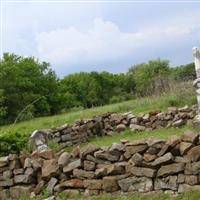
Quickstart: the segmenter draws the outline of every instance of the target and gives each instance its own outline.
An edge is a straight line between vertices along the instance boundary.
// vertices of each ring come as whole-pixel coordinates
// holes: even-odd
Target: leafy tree
[[[147,62],[149,63],[144,63],[136,65],[130,68],[128,74],[133,76],[134,77],[135,85],[136,92],[140,94],[141,95],[150,95],[154,93],[158,87],[156,87],[157,83],[163,87],[165,87],[165,81],[169,74],[170,74],[169,62],[170,61],[157,59],[158,60],[154,60]]]
[[[0,75],[0,83],[1,81],[0,90],[4,90],[4,94],[5,98],[4,101],[3,106],[7,108],[6,116],[5,114],[4,118],[4,122],[13,122],[21,111],[28,105],[34,101],[39,99],[28,112],[33,116],[38,116],[45,115],[54,114],[56,110],[57,98],[56,100],[57,92],[57,79],[55,74],[50,68],[50,64],[45,62],[39,63],[36,59],[31,57],[25,58],[12,54],[4,54],[3,58],[0,62],[0,68],[1,66]]]
[[[174,68],[172,68],[172,77],[173,75],[175,79],[179,81],[185,81],[194,80],[196,77],[196,75],[194,63],[190,63],[190,64],[178,66]]]

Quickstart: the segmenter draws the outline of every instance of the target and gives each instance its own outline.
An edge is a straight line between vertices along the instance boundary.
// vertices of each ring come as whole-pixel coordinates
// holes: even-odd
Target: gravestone
[[[31,135],[30,140],[30,144],[33,150],[36,150],[40,152],[43,151],[47,150],[48,146],[48,136],[47,132],[43,131],[39,130],[41,131],[35,130]]]

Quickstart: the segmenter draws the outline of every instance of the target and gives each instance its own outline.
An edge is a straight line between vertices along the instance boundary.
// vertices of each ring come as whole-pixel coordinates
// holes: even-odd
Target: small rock
[[[62,166],[66,166],[70,161],[71,155],[69,153],[65,152],[63,152],[60,156],[58,160],[58,165]]]
[[[185,164],[183,163],[173,163],[173,164],[161,166],[162,167],[158,170],[157,175],[158,177],[163,176],[165,176],[175,174],[181,172],[185,171],[184,170],[184,168]]]
[[[72,162],[67,165],[63,168],[63,172],[65,173],[70,172],[75,169],[81,167],[81,160],[79,159],[77,160]]]
[[[9,156],[4,156],[6,157],[0,157],[0,167],[3,167],[7,165],[9,160],[8,157]]]
[[[85,160],[83,163],[84,170],[89,171],[93,171],[95,168],[95,163],[94,162]]]
[[[55,186],[58,181],[56,178],[52,177],[48,183],[47,186],[47,190],[49,194],[53,194],[53,190]]]
[[[117,191],[119,187],[117,183],[117,179],[113,176],[106,176],[108,177],[103,177],[103,184],[102,189],[107,192],[112,192]]]
[[[186,153],[188,152],[186,151],[189,151],[193,146],[193,144],[191,143],[185,142],[181,142],[180,145],[179,149],[180,147],[180,154],[183,155]]]
[[[142,192],[148,192],[153,190],[153,184],[152,179],[145,177],[128,177],[130,178],[123,179],[118,181],[118,183],[122,191],[125,192],[137,191]]]
[[[119,132],[121,132],[126,130],[126,126],[123,124],[118,124],[116,127],[116,131]]]
[[[28,185],[30,186],[15,186],[10,188],[10,194],[12,199],[19,199],[21,197],[26,198],[24,197],[29,197],[31,192],[32,192],[34,187],[33,185]]]
[[[74,169],[73,172],[74,177],[81,178],[85,178],[90,179],[94,178],[94,172],[90,171],[86,171],[81,169]]]
[[[84,180],[84,187],[91,190],[101,190],[102,189],[102,185],[103,181],[101,180],[97,180],[93,179],[95,180]]]
[[[156,170],[148,168],[138,167],[132,167],[130,172],[134,175],[136,176],[140,176],[138,177],[142,176],[151,178],[155,177],[156,173]]]
[[[175,127],[180,127],[185,124],[185,121],[182,119],[180,119],[172,123],[172,126]]]
[[[145,126],[143,126],[135,124],[130,124],[130,127],[131,131],[135,131],[133,132],[140,131],[145,131]]]
[[[57,164],[56,159],[52,159],[50,160],[44,160],[42,168],[42,178],[47,179],[48,179],[52,176],[56,176],[57,175],[59,170],[59,166]]]

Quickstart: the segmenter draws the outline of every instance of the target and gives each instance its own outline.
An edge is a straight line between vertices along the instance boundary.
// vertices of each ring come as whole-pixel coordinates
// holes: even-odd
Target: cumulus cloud
[[[177,16],[165,22],[161,21],[161,24],[152,24],[147,27],[144,27],[135,32],[122,32],[116,23],[109,21],[105,21],[99,17],[93,21],[93,26],[86,31],[79,30],[75,27],[69,27],[65,29],[58,29],[47,32],[42,32],[38,34],[36,39],[38,55],[39,55],[41,59],[49,61],[54,64],[61,65],[66,68],[84,66],[95,66],[105,65],[110,66],[120,60],[126,60],[132,55],[137,56],[138,52],[146,54],[145,50],[149,48],[158,48],[169,44],[173,45],[184,40],[193,33],[200,33],[200,25],[198,20],[200,17],[200,13],[194,13],[190,14],[187,14],[183,16]]]

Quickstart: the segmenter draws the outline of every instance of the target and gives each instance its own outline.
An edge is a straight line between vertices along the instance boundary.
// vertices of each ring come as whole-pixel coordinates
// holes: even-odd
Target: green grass
[[[193,130],[192,126],[191,125],[187,125],[180,128],[168,128],[158,129],[150,132],[146,132],[146,131],[136,133],[129,130],[127,130],[119,134],[120,133],[113,133],[113,135],[111,136],[106,136],[100,137],[102,138],[96,137],[90,138],[88,142],[80,144],[80,147],[83,148],[87,146],[92,144],[100,147],[104,147],[112,145],[114,143],[119,143],[121,139],[130,140],[136,140],[148,138],[153,137],[155,138],[166,139],[173,135],[181,135],[188,131]],[[74,147],[73,146],[71,147],[67,147],[65,150],[69,152],[72,151]]]
[[[123,112],[132,111],[136,114],[141,113],[146,113],[153,110],[166,110],[170,106],[178,106],[191,105],[196,103],[196,98],[191,90],[190,92],[187,92],[175,94],[165,94],[161,96],[141,98],[120,103],[114,104],[88,109],[77,111],[72,111],[64,114],[47,117],[36,118],[28,121],[21,122],[14,124],[4,126],[0,126],[0,135],[16,132],[20,134],[29,136],[34,130],[38,129],[42,129],[49,128],[62,125],[66,123],[71,124],[80,119],[86,119],[91,118],[96,115],[102,114],[108,112]]]
[[[192,192],[187,192],[182,194],[176,195],[165,194],[160,192],[148,194],[144,194],[134,193],[126,195],[114,194],[106,194],[95,196],[88,197],[83,195],[75,195],[77,196],[71,195],[62,195],[61,193],[59,200],[199,200],[200,198],[200,191],[190,191]]]
[[[191,192],[186,192],[182,194],[174,195],[170,194],[166,194],[162,192],[150,193],[145,194],[135,193],[131,193],[127,195],[117,194],[104,194],[96,196],[95,196],[75,195],[63,193],[60,193],[57,198],[57,200],[199,200],[200,198],[200,191],[189,191]],[[47,197],[42,196],[40,197],[35,198],[32,200],[42,200]],[[22,198],[19,200],[27,200],[30,198]]]

